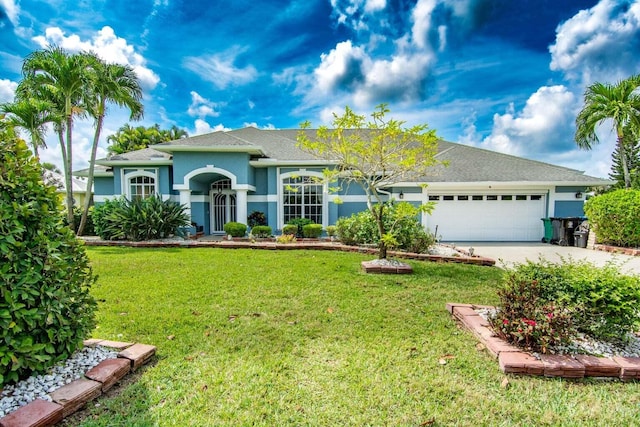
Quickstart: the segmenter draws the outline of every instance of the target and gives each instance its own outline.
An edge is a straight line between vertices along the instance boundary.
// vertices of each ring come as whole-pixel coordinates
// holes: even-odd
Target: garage
[[[429,200],[436,203],[435,210],[427,218],[427,227],[433,232],[437,230],[437,234],[444,242],[467,241],[540,241],[544,234],[542,218],[546,216],[545,211],[545,195],[541,194],[429,194]]]

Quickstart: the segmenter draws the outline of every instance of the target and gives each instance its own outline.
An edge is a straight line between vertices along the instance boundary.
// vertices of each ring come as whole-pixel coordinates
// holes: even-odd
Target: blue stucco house
[[[207,234],[222,233],[224,224],[230,221],[247,222],[247,216],[255,211],[263,212],[273,230],[280,230],[290,219],[305,217],[325,226],[334,224],[338,218],[366,209],[366,197],[357,186],[351,185],[336,195],[314,177],[322,177],[322,170],[331,165],[296,147],[296,138],[299,130],[266,130],[249,127],[242,129],[210,133],[154,145],[149,148],[96,160],[94,199],[96,203],[123,195],[129,198],[157,194],[185,205],[193,222]],[[539,241],[544,234],[542,218],[553,217],[582,216],[585,193],[589,187],[608,185],[610,181],[588,176],[580,171],[440,140],[437,157],[450,165],[435,167],[434,174],[387,188],[388,197],[417,204],[427,201],[437,202],[434,212],[421,218],[423,224],[447,241]],[[342,200],[341,204],[331,203],[337,195]],[[82,176],[85,172],[80,170],[76,175]]]

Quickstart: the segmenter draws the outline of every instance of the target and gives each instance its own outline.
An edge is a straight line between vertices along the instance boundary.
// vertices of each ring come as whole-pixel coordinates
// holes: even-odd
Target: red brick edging
[[[187,248],[214,247],[232,249],[244,248],[270,250],[329,250],[373,254],[378,254],[378,249],[344,245],[340,243],[321,241],[300,241],[295,243],[281,244],[271,241],[262,241],[258,240],[254,242],[243,240],[202,241],[190,240],[170,242],[148,241],[135,242],[131,241],[109,241],[88,239],[84,241],[86,246],[117,246],[151,248],[166,247],[182,247]],[[448,262],[470,264],[486,266],[494,266],[496,261],[490,258],[466,255],[464,250],[457,249],[466,256],[451,256],[424,254],[395,251],[389,251],[388,256],[403,259],[423,260],[435,262]]]
[[[85,377],[74,381],[50,393],[53,402],[37,399],[9,414],[0,419],[0,427],[46,427],[54,425],[84,406],[88,402],[100,396],[128,374],[149,361],[156,352],[156,347],[151,345],[128,343],[96,339],[91,339],[84,342],[85,346],[92,346],[100,345],[120,350],[117,358],[104,360],[96,366],[85,373]]]
[[[611,253],[623,254],[633,256],[640,256],[640,249],[636,248],[627,248],[608,245],[602,244],[594,244],[594,250],[603,251]]]
[[[498,360],[500,368],[504,373],[553,377],[573,378],[594,377],[607,377],[618,378],[624,381],[640,379],[640,357],[598,357],[586,355],[541,355],[539,359],[517,347],[509,344],[494,334],[488,323],[476,312],[475,308],[494,308],[492,307],[468,304],[452,303],[446,303],[446,309],[478,338],[485,346],[488,351]]]

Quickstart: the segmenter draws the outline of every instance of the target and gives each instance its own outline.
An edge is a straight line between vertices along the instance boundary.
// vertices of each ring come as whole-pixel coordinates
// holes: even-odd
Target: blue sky
[[[333,112],[341,112],[346,104],[361,113],[371,112],[377,103],[388,103],[393,116],[410,124],[427,123],[444,139],[579,169],[595,176],[607,177],[615,137],[607,124],[600,130],[601,144],[591,152],[578,151],[573,141],[575,116],[581,107],[585,87],[596,81],[613,83],[640,71],[640,1],[612,0],[355,0],[241,1],[105,0],[0,0],[0,102],[12,101],[23,58],[33,51],[54,43],[71,51],[92,50],[108,61],[130,64],[137,72],[144,89],[145,116],[139,124],[183,127],[192,135],[253,125],[262,128],[295,128],[306,119],[314,125],[330,124]],[[92,131],[89,122],[76,125],[75,168],[86,167]],[[105,156],[106,137],[128,121],[126,112],[111,107],[99,156]],[[52,136],[42,158],[60,165],[59,147]]]

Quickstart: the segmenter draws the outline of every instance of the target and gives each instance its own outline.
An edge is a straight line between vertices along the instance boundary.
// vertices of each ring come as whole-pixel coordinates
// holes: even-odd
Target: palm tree
[[[627,160],[625,138],[625,125],[634,128],[640,128],[640,95],[635,91],[640,85],[640,75],[635,75],[614,85],[609,84],[595,83],[588,87],[584,96],[584,106],[576,118],[576,128],[575,141],[580,148],[590,150],[594,144],[600,142],[596,133],[596,128],[606,120],[612,120],[617,137],[617,146],[620,156],[624,179],[625,188],[631,188],[631,180]]]
[[[88,96],[88,112],[95,120],[95,129],[90,159],[86,195],[77,234],[82,236],[86,222],[91,199],[91,190],[93,185],[95,160],[100,136],[106,111],[107,103],[112,103],[130,110],[130,120],[137,120],[143,117],[143,106],[140,101],[142,97],[142,90],[134,70],[129,65],[108,64],[94,54],[87,54],[91,65],[91,85]]]
[[[35,157],[39,159],[39,148],[46,148],[45,138],[46,124],[54,120],[51,110],[51,106],[47,101],[31,98],[19,99],[12,103],[8,103],[0,104],[0,112],[5,113],[5,119],[7,124],[14,127],[21,128],[29,134],[31,144]]]
[[[87,54],[69,54],[60,47],[52,46],[45,49],[33,52],[25,59],[22,69],[24,80],[19,84],[27,86],[37,94],[38,98],[47,100],[53,104],[53,112],[59,115],[61,119],[56,128],[60,141],[63,156],[66,192],[67,218],[70,228],[74,229],[72,184],[71,180],[72,164],[72,133],[74,116],[85,116],[85,106],[86,90],[89,86],[89,71],[91,63]],[[63,141],[63,131],[66,135]]]

